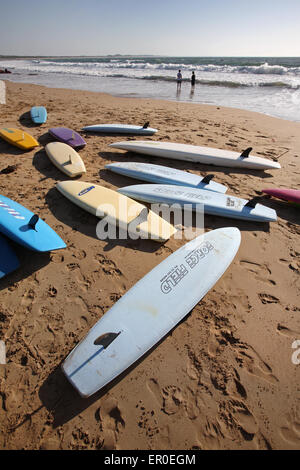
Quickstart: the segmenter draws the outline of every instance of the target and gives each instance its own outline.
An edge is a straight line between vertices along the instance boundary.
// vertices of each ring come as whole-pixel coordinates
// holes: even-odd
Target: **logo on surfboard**
[[[95,186],[91,186],[87,188],[86,188],[79,193],[78,194],[79,197],[87,193],[93,189],[95,188]]]
[[[161,291],[165,294],[169,294],[180,282],[189,272],[189,270],[193,269],[196,265],[214,249],[214,246],[209,242],[203,242],[199,247],[195,249],[185,257],[186,264],[177,265],[170,270],[161,280]]]

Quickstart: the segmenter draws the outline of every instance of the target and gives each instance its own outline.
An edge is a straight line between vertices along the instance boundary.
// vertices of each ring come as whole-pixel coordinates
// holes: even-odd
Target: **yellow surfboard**
[[[47,144],[45,148],[47,154],[52,163],[61,171],[67,175],[72,178],[81,175],[86,172],[85,166],[80,156],[73,148],[66,144],[61,142],[52,142]]]
[[[90,213],[99,217],[104,217],[109,224],[114,224],[122,228],[126,228],[130,238],[137,238],[137,231],[141,239],[149,238],[159,242],[167,241],[177,230],[173,226],[158,215],[141,204],[113,190],[101,186],[86,182],[76,181],[65,181],[57,184],[56,187],[62,194],[75,204]]]
[[[39,144],[36,139],[29,134],[24,131],[20,129],[10,128],[0,128],[0,135],[4,140],[17,147],[24,150],[29,150],[35,147],[39,146]]]

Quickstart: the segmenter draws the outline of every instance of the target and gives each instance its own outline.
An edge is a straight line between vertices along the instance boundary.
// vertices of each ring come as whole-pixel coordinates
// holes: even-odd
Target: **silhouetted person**
[[[194,71],[192,71],[191,82],[191,86],[194,87],[195,85],[196,78],[195,75]]]
[[[181,70],[179,70],[177,74],[177,89],[180,89],[181,88],[182,78]]]

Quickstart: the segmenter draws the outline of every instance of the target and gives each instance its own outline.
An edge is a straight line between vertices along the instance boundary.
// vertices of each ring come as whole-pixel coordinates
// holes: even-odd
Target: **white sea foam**
[[[8,67],[13,73],[9,76],[10,80],[53,86],[98,91],[119,95],[120,94],[196,102],[237,107],[261,112],[288,119],[300,121],[299,91],[300,87],[300,61],[289,59],[276,61],[275,59],[264,60],[219,58],[215,59],[177,58],[170,58],[136,57],[132,58],[116,57],[104,58],[64,58],[48,59],[42,58],[14,60],[5,60],[1,62],[1,67]],[[181,69],[186,87],[182,86],[181,94],[177,96],[174,86],[177,69]],[[196,72],[196,87],[191,94],[189,82],[192,70]]]

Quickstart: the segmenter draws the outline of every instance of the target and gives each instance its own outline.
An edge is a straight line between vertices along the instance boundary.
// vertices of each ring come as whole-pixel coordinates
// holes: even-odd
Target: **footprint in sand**
[[[59,263],[64,262],[64,255],[60,253],[55,253],[51,254],[50,258],[52,262]]]
[[[121,411],[116,400],[112,398],[107,398],[101,405],[97,411],[95,415],[96,420],[101,422],[101,431],[103,431],[103,436],[104,440],[103,445],[103,449],[108,450],[112,450],[117,449],[117,442],[120,432],[124,429],[126,424]]]
[[[278,333],[284,336],[290,337],[293,338],[300,338],[300,332],[298,332],[294,330],[289,329],[289,328],[279,324],[278,323],[277,328]]]
[[[24,293],[21,303],[21,305],[25,307],[29,307],[30,305],[34,303],[35,293],[33,289],[30,289]]]
[[[242,367],[250,374],[258,377],[263,379],[272,384],[278,383],[277,377],[272,374],[272,370],[270,366],[265,362],[262,359],[256,351],[249,345],[242,343],[233,346],[237,353],[236,362]]]
[[[158,383],[155,379],[150,379],[147,383],[148,390],[153,394],[162,411],[168,415],[175,414],[179,409],[180,405],[184,402],[184,398],[182,392],[178,387],[171,385],[161,388]]]
[[[244,268],[252,274],[254,274],[255,278],[261,281],[273,284],[273,285],[276,284],[275,281],[269,279],[270,274],[271,276],[271,271],[267,265],[268,264],[262,264],[251,261],[247,259],[244,259],[239,262],[241,267]]]
[[[258,295],[262,303],[265,304],[276,303],[280,303],[279,299],[276,297],[272,295],[264,293],[259,293]]]
[[[296,445],[297,449],[299,449],[300,441],[300,417],[296,415],[296,413],[295,412],[292,416],[291,414],[286,415],[286,425],[280,428],[280,433],[281,437],[291,445]]]
[[[108,275],[113,275],[122,276],[122,272],[117,268],[115,263],[111,260],[107,258],[103,255],[98,253],[97,258],[101,266],[104,273]]]

